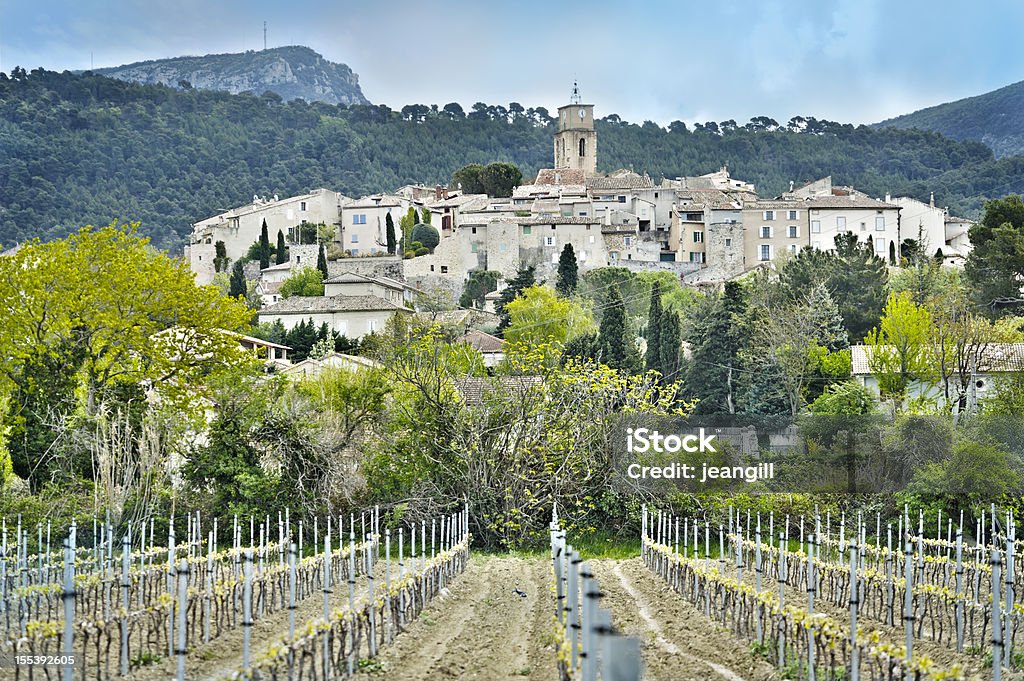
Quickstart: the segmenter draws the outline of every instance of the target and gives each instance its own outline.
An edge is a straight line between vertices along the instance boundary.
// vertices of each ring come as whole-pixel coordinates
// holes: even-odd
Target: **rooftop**
[[[978,360],[977,371],[984,373],[1003,373],[1024,371],[1024,343],[991,343],[985,347]],[[852,375],[869,375],[873,373],[870,368],[870,358],[875,348],[859,344],[851,346]]]
[[[543,383],[542,376],[505,376],[501,377],[478,378],[472,377],[454,379],[456,388],[466,405],[482,405],[488,397],[495,394],[506,395],[526,392]]]
[[[360,295],[356,296],[342,295],[335,296],[292,296],[259,310],[259,315],[282,314],[323,313],[365,311],[411,311],[406,308],[374,295]]]
[[[469,329],[459,338],[459,342],[465,343],[482,353],[495,353],[502,352],[505,343],[502,339],[487,333],[474,329]]]

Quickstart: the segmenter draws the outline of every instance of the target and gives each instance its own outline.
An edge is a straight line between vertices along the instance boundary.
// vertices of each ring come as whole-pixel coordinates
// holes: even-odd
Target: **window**
[[[875,253],[881,257],[884,257],[885,253],[885,239],[879,238],[875,240]]]
[[[725,247],[727,247],[727,248],[732,246],[732,238],[727,237],[726,239],[725,237]]]
[[[359,225],[366,224],[366,214],[354,214],[352,224],[355,225]]]
[[[507,252],[508,248],[508,244],[504,241],[499,244],[499,251],[502,252]]]
[[[358,248],[355,248],[351,249],[351,255],[354,256],[358,256],[359,254],[359,250]]]
[[[765,244],[760,246],[759,253],[759,260],[763,262],[771,261],[771,245]]]
[[[788,228],[788,238],[799,238],[799,227],[796,225],[789,225]]]
[[[691,251],[689,254],[689,261],[692,263],[706,263],[706,258],[705,253],[701,252],[695,252]]]
[[[618,202],[621,203],[625,203],[626,201],[626,196],[622,195],[618,196]]]
[[[527,225],[528,226],[523,226],[523,235],[526,236],[531,235],[532,229],[532,227]]]
[[[693,231],[693,243],[703,243],[703,231]]]
[[[595,242],[595,237],[594,235],[590,235],[589,239],[589,243],[592,244],[596,243]]]
[[[624,237],[624,245],[628,247],[632,245],[632,237],[626,236],[628,237]]]
[[[471,229],[471,233],[474,234],[478,233],[477,232],[477,228],[476,227],[472,227]]]
[[[478,251],[478,244],[474,242],[475,243],[471,243],[471,253],[477,253]]]
[[[550,247],[555,246],[555,237],[549,236],[545,238],[545,245]]]
[[[847,225],[846,217],[842,216],[837,216],[836,221],[836,228],[837,232],[841,233],[846,231]]]
[[[821,233],[821,224],[820,220],[811,220],[811,232],[816,234]]]
[[[373,332],[377,330],[378,326],[377,320],[373,319],[369,319],[371,320],[368,320],[368,331]]]
[[[763,239],[770,238],[772,235],[772,227],[767,225],[762,225],[760,229],[760,237]]]
[[[819,250],[820,250],[821,246],[821,242],[818,240],[816,240],[812,242],[812,248]]]
[[[443,274],[447,274],[448,272],[448,266],[444,265],[442,265],[441,268],[441,273]]]
[[[791,220],[798,220],[799,218],[799,211],[797,210],[789,210],[788,213],[788,219]]]
[[[301,256],[297,254],[295,258],[296,264],[299,264],[301,261]]]
[[[618,259],[618,252],[616,251],[611,251],[609,254],[609,258],[614,261]]]
[[[686,212],[685,215],[685,220],[689,222],[703,222],[703,213],[697,212]]]
[[[307,209],[307,204],[305,201],[301,201],[303,202],[300,202],[300,211],[306,211]]]
[[[876,216],[875,221],[875,227],[876,231],[885,231],[885,220],[884,216]]]
[[[359,235],[354,233],[351,236],[351,243],[356,244],[354,243],[359,243]]]
[[[579,139],[579,155],[581,158],[586,156],[586,139]]]
[[[789,249],[790,253],[795,254],[799,253],[799,245],[795,244],[790,244]]]
[[[866,231],[867,227],[865,222],[861,222],[860,225],[860,231]]]
[[[770,220],[774,220],[775,218],[775,211],[773,210],[766,210],[763,214],[764,220],[768,221]]]

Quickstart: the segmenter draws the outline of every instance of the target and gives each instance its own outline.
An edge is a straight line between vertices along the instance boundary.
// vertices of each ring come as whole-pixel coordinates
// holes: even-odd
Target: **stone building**
[[[554,139],[554,149],[555,169],[568,169],[581,170],[587,175],[595,175],[597,171],[596,163],[597,145],[596,132],[594,128],[593,105],[583,104],[578,87],[575,83],[569,104],[559,107],[558,111],[557,130]]]

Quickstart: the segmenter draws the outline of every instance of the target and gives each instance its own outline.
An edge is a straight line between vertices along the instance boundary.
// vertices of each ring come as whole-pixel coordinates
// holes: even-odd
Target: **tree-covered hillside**
[[[984,94],[934,106],[881,122],[879,126],[902,128],[916,128],[938,132],[953,139],[981,141],[992,148],[997,157],[1002,157],[1024,153],[1024,80]]]
[[[251,200],[254,193],[288,195],[323,186],[354,196],[396,188],[409,182],[446,182],[465,164],[510,161],[522,167],[525,177],[550,164],[553,121],[547,110],[477,104],[467,113],[459,106],[410,105],[397,112],[381,106],[286,102],[274,94],[258,96],[133,84],[96,75],[16,70],[9,77],[0,73],[0,246],[39,236],[48,239],[66,235],[84,224],[108,224],[114,219],[138,220],[159,247],[179,248],[194,221]],[[777,194],[790,184],[831,174],[835,181],[878,195],[888,192],[926,198],[934,190],[937,201],[959,213],[979,214],[983,199],[1024,190],[1024,157],[997,159],[979,142],[960,142],[917,130],[877,129],[798,118],[783,126],[761,117],[742,127],[731,121],[688,129],[680,122],[665,129],[652,123],[630,124],[610,115],[597,122],[599,169],[630,167],[656,178],[707,173],[727,162],[733,176],[755,182],[763,196]]]

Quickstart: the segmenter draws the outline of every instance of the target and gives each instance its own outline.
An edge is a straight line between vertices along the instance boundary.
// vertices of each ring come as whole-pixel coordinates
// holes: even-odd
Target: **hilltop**
[[[878,123],[879,127],[914,128],[938,132],[953,139],[962,140],[977,140],[989,146],[998,158],[1024,153],[1024,80],[988,93],[930,107]]]
[[[360,89],[357,75],[347,65],[330,62],[310,48],[301,46],[287,46],[260,51],[180,57],[139,62],[116,67],[95,69],[95,73],[130,82],[216,90],[237,94],[245,92],[260,95],[268,91],[274,92],[286,100],[301,98],[307,101],[319,101],[335,104],[369,104]]]
[[[454,171],[469,163],[514,162],[528,179],[550,163],[555,122],[546,109],[480,104],[467,113],[457,103],[439,107],[411,103],[397,112],[385,106],[343,105],[131,83],[96,75],[17,69],[0,81],[0,247],[33,238],[61,238],[84,224],[107,225],[112,219],[137,220],[158,247],[179,248],[196,221],[250,201],[254,194],[290,196],[323,186],[353,197],[395,188],[408,183],[448,183]],[[762,196],[777,195],[795,183],[831,175],[834,181],[879,197],[889,192],[927,201],[932,191],[938,203],[967,218],[980,213],[984,199],[1024,190],[1024,157],[994,158],[991,150],[980,142],[951,140],[934,132],[855,126],[799,117],[784,126],[765,118],[742,126],[710,123],[693,130],[678,122],[666,129],[648,121],[638,126],[610,113],[596,122],[601,148],[599,171],[629,167],[655,180],[714,172],[727,162],[734,177],[755,183]]]

